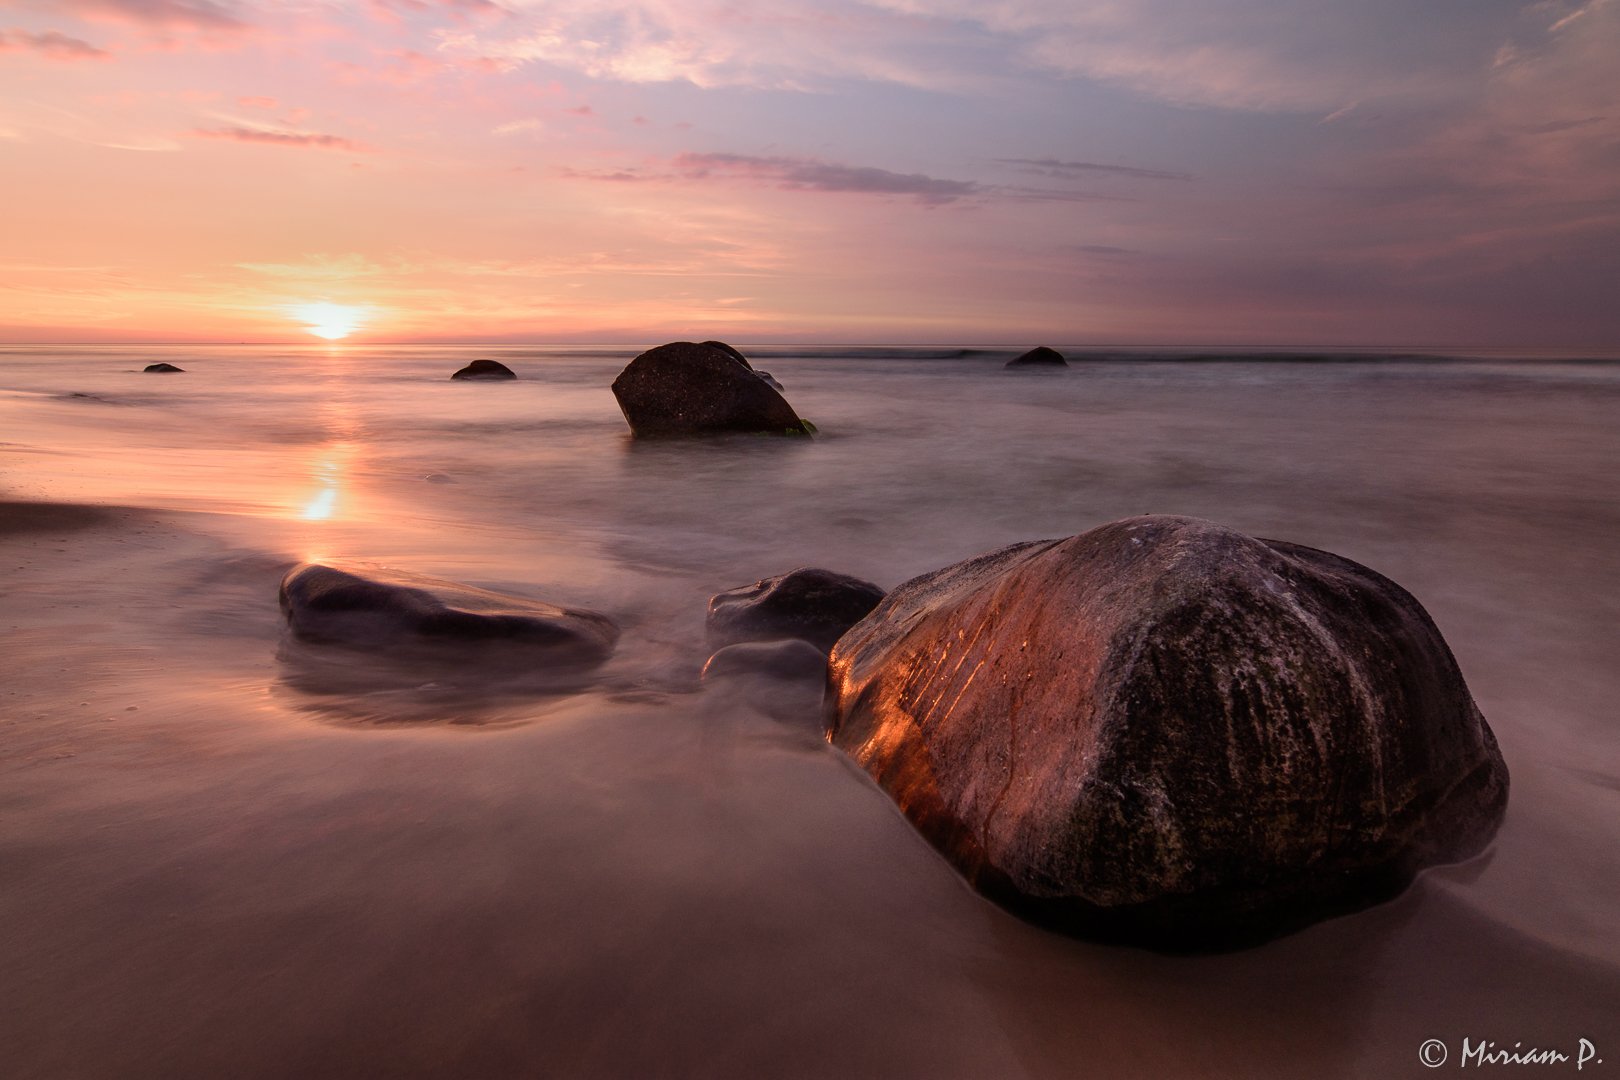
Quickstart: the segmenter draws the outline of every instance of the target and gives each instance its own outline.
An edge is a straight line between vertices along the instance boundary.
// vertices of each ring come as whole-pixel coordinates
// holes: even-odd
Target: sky
[[[0,0],[0,342],[286,342],[651,343],[682,338],[763,342],[1606,347],[1620,343],[1620,0],[1399,0],[351,0]]]

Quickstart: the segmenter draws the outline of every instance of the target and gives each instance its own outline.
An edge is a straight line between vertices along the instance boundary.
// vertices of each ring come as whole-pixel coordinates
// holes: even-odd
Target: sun
[[[366,309],[356,306],[348,306],[322,302],[308,304],[292,308],[290,312],[295,319],[306,324],[304,328],[316,336],[330,341],[346,337],[360,327],[365,321]]]

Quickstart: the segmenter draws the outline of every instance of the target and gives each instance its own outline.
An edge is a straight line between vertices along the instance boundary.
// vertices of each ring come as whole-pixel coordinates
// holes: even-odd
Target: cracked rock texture
[[[1420,604],[1396,583],[1338,555],[1283,542],[1254,539],[1209,521],[1143,515],[1066,539],[1017,544],[908,581],[839,640],[830,657],[828,739],[865,767],[915,825],[980,891],[1031,920],[1078,935],[1177,951],[1237,948],[1397,895],[1424,866],[1470,858],[1490,843],[1506,808],[1509,774],[1444,639]]]

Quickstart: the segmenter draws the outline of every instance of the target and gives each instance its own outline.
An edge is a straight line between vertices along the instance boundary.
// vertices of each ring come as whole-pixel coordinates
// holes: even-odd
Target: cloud
[[[194,129],[186,133],[193,137],[283,146],[339,150],[354,153],[374,152],[372,148],[353,140],[332,135],[255,129],[236,126],[228,126],[215,129]]]
[[[1131,167],[1081,162],[1066,162],[1050,158],[1036,159],[1000,158],[994,160],[1001,164],[1021,165],[1031,167],[1025,170],[1051,176],[1070,176],[1087,173],[1101,173],[1147,179],[1191,181],[1191,174],[1154,170]]]
[[[682,153],[671,162],[689,179],[700,179],[712,175],[749,177],[776,181],[782,189],[830,192],[850,192],[914,196],[918,201],[930,204],[948,203],[962,197],[981,193],[986,189],[974,182],[934,178],[921,174],[901,174],[874,167],[854,167],[793,157],[760,157],[723,153]]]
[[[227,6],[205,0],[55,0],[53,7],[87,21],[120,23],[167,30],[185,30],[201,32],[239,32],[249,28],[249,24],[231,14]]]
[[[84,60],[109,60],[113,58],[113,54],[81,40],[67,36],[55,30],[49,30],[37,35],[24,30],[14,28],[9,35],[0,31],[0,53],[11,52],[33,52],[49,60],[64,62]]]

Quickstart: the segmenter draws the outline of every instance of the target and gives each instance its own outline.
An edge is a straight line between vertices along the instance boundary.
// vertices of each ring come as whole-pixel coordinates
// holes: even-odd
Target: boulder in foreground
[[[743,642],[768,641],[797,638],[809,642],[826,654],[848,629],[869,614],[885,596],[883,590],[871,582],[819,568],[802,568],[721,593],[711,598],[706,623],[707,638],[712,649]]]
[[[166,362],[160,362],[146,366],[143,370],[144,373],[183,373],[185,369]]]
[[[982,892],[1031,920],[1079,935],[1170,950],[1240,947],[1399,894],[1425,866],[1468,858],[1487,846],[1504,815],[1509,779],[1500,752],[1437,628],[1417,601],[1397,584],[1347,559],[1299,545],[1254,539],[1206,520],[1144,515],[1066,539],[1019,544],[908,581],[841,639],[830,657],[829,739],[863,765],[932,843]]]
[[[1062,354],[1050,348],[1042,346],[1031,350],[1015,358],[1007,363],[1005,367],[1017,367],[1068,366],[1066,361]]]
[[[518,377],[512,370],[499,362],[487,359],[479,359],[473,361],[465,367],[453,373],[450,378],[454,380],[493,381],[514,380]]]
[[[784,435],[808,435],[810,430],[776,389],[766,383],[730,350],[707,344],[675,342],[646,351],[634,359],[614,381],[611,388],[635,437],[740,433]]]
[[[612,652],[620,632],[611,619],[598,613],[504,595],[437,578],[381,568],[306,563],[292,569],[280,583],[280,607],[294,636],[302,642],[384,653],[397,660],[411,657],[440,658],[468,664],[490,660],[508,664],[576,670],[601,664]]]

